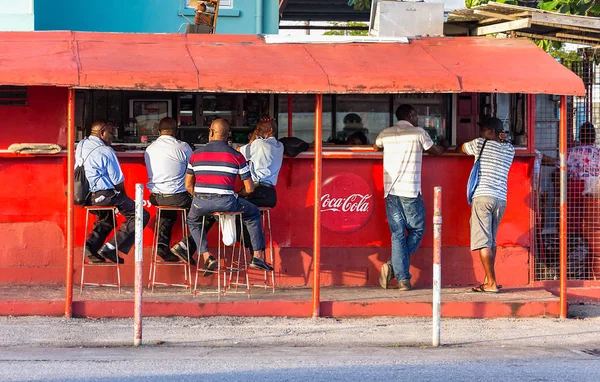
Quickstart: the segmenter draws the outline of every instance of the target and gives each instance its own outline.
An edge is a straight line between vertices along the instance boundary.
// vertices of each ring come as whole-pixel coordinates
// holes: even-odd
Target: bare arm
[[[467,153],[464,147],[464,143],[462,144],[460,144],[457,148],[457,152],[465,154],[467,154]]]
[[[375,143],[373,146],[373,150],[376,152],[381,151],[384,149],[380,147]]]
[[[195,177],[195,176],[190,174],[186,174],[185,181],[185,187],[189,194],[194,195]]]
[[[245,194],[241,196],[246,196],[254,192],[254,183],[252,179],[253,178],[249,178],[243,181]]]

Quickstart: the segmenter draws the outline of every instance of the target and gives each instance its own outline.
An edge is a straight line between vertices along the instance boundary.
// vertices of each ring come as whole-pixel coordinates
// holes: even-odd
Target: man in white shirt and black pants
[[[411,105],[401,105],[396,109],[397,124],[384,130],[378,135],[374,147],[376,151],[383,150],[384,184],[384,196],[386,200],[386,211],[388,223],[392,234],[391,239],[391,260],[382,265],[380,284],[386,290],[392,278],[396,278],[399,290],[409,290],[413,288],[410,282],[411,276],[409,272],[410,264],[410,256],[418,249],[425,231],[425,211],[421,189],[421,175],[422,155],[423,151],[436,155],[442,154],[448,146],[446,141],[440,146],[434,145],[428,133],[422,128],[417,126],[418,122],[418,116],[416,111]]]
[[[192,197],[187,191],[184,184],[187,168],[192,152],[191,147],[186,143],[176,139],[177,125],[173,118],[165,117],[159,123],[159,128],[160,137],[145,150],[145,160],[149,181],[147,185],[151,193],[150,202],[157,206],[179,207],[189,209],[192,202]],[[194,240],[182,240],[169,250],[172,230],[177,218],[177,211],[162,211],[159,224],[158,245],[158,255],[166,262],[188,261],[186,247],[189,243],[190,262],[195,262],[191,257],[197,249]]]
[[[243,187],[238,193],[239,196],[244,198],[258,207],[267,207],[274,208],[277,202],[276,186],[284,155],[284,147],[282,143],[277,140],[277,126],[275,120],[269,117],[264,117],[257,125],[250,139],[250,143],[242,146],[238,149],[249,163],[252,179],[254,183],[254,191],[248,195]],[[244,238],[247,247],[252,251],[251,241],[247,230],[244,226]]]

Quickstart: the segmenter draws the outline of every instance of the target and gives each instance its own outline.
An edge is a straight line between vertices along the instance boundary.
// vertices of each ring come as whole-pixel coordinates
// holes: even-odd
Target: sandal
[[[499,293],[499,289],[486,289],[484,288],[484,284],[481,284],[480,286],[472,288],[472,292],[485,293]]]

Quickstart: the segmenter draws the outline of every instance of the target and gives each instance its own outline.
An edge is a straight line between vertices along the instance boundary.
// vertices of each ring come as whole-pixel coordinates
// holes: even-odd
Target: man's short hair
[[[173,131],[177,129],[177,123],[174,119],[169,117],[165,117],[160,120],[158,128],[159,131],[166,130],[173,130]]]
[[[268,133],[269,129],[272,129],[273,133],[274,136],[277,137],[277,125],[274,119],[264,119],[266,120],[262,120],[257,124],[256,129],[256,131],[257,135],[265,137],[264,136]]]
[[[408,104],[403,104],[397,107],[395,114],[398,120],[407,120],[413,111],[416,111],[413,106],[412,106]]]

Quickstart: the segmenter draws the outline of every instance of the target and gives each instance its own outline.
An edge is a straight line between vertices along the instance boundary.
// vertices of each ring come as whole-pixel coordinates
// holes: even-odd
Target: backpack
[[[74,173],[74,204],[82,207],[86,205],[90,192],[90,188],[89,183],[85,174],[85,169],[84,165],[86,161],[93,151],[102,146],[97,146],[82,161],[81,165],[76,166]],[[83,148],[83,142],[82,144],[82,150]]]
[[[278,140],[283,144],[284,148],[284,154],[290,157],[295,157],[302,152],[309,150],[309,144],[302,140],[296,137],[284,137]]]

